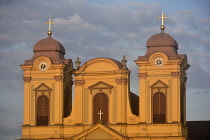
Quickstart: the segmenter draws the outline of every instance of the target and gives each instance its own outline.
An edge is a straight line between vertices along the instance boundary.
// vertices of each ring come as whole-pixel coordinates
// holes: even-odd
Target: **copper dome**
[[[174,48],[178,49],[178,44],[175,39],[168,34],[167,34],[162,31],[159,33],[154,35],[149,38],[146,44],[147,47],[158,47],[171,46],[176,47]]]
[[[61,43],[54,39],[49,35],[48,37],[37,42],[34,46],[33,50],[34,52],[47,51],[58,51],[64,54],[65,54],[65,49]]]

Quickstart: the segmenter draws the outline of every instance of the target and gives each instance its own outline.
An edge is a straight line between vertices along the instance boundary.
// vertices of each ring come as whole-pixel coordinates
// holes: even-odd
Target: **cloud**
[[[13,50],[23,48],[29,50],[21,53],[25,53],[30,55],[28,55],[16,63],[22,63],[25,59],[30,59],[32,52],[29,51],[37,41],[45,37],[46,37],[46,27],[45,22],[47,22],[46,18],[48,14],[44,15],[39,13],[46,13],[44,9],[61,9],[56,12],[53,11],[55,25],[53,25],[53,37],[62,43],[68,52],[66,57],[74,59],[79,56],[87,60],[96,57],[111,57],[120,60],[124,54],[133,59],[137,59],[138,55],[143,55],[146,50],[146,40],[152,35],[159,32],[159,26],[160,21],[158,18],[161,5],[157,3],[146,3],[131,1],[105,3],[101,4],[92,2],[91,4],[86,1],[74,1],[62,1],[58,3],[55,0],[50,3],[42,1],[41,3],[36,1],[30,2],[18,3],[14,1],[10,3],[4,3],[1,7],[1,11],[3,14],[9,16],[3,16],[0,25],[2,26],[1,39],[1,46],[0,50]],[[188,54],[189,62],[194,62],[195,58],[203,62],[208,62],[208,57],[204,55],[202,60],[192,53],[199,50],[204,53],[210,50],[208,46],[210,42],[208,39],[210,30],[209,29],[210,18],[198,17],[193,15],[200,10],[194,9],[192,10],[178,10],[175,15],[172,16],[166,20],[166,32],[170,33],[179,43],[179,52]],[[12,70],[9,66],[3,66],[4,72],[7,69]],[[204,66],[200,65],[194,68],[199,68],[202,70]],[[111,53],[107,54],[103,51],[108,49]],[[128,66],[132,66],[133,61],[128,62]],[[16,57],[16,54],[9,54]],[[135,77],[132,73],[131,77]],[[12,71],[11,73],[15,75]]]
[[[56,18],[55,17],[54,22],[59,25],[61,31],[64,28],[66,32],[67,31],[93,31],[97,30],[98,27],[89,23],[90,22],[85,21],[78,15],[72,15],[74,16],[67,17],[67,19]],[[61,28],[62,26],[62,29]]]

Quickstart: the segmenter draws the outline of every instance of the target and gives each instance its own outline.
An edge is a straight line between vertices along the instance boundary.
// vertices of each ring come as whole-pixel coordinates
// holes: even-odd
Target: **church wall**
[[[108,127],[125,136],[135,140],[143,140],[148,137],[150,137],[153,139],[157,139],[158,137],[162,137],[162,139],[169,139],[166,137],[170,137],[170,139],[181,139],[176,137],[185,137],[186,135],[186,129],[183,128],[181,124],[148,124],[128,125],[109,125],[108,123]],[[38,127],[34,126],[29,128],[24,128],[23,130],[25,134],[29,133],[29,129],[31,134],[31,138],[69,138],[75,136],[80,133],[92,127],[92,125],[73,125],[71,126],[52,126]],[[23,138],[27,138],[27,134],[25,137],[23,134]],[[110,132],[109,131],[107,132],[112,133],[111,129]]]
[[[152,59],[148,61],[138,62],[137,63],[142,67],[139,71],[140,81],[140,110],[141,117],[140,118],[140,122],[142,123],[146,122],[148,123],[152,123],[152,98],[154,94],[154,93],[159,92],[158,91],[152,90],[150,86],[159,80],[163,81],[168,87],[166,92],[164,88],[159,87],[159,91],[163,93],[165,94],[166,100],[166,122],[171,123],[176,123],[180,122],[180,79],[179,75],[175,75],[181,73],[180,68],[180,66],[176,64],[180,63],[180,60],[172,60],[170,61],[163,57],[165,63],[163,67],[155,67],[152,63]]]
[[[171,89],[172,85],[172,80],[168,80],[169,86],[170,87],[168,93],[169,93],[168,96],[168,105],[167,103],[168,107],[167,109],[168,115],[168,122],[171,123],[172,121],[172,87]]]
[[[111,124],[106,124],[106,125],[120,134],[130,137],[137,137],[135,139],[141,139],[145,138],[149,136],[154,137],[151,139],[159,139],[158,136],[164,136],[164,138],[174,136],[181,136],[185,131],[180,124],[152,124],[152,96],[158,91],[162,92],[166,95],[167,111],[167,121],[169,122],[170,117],[169,113],[172,112],[171,117],[172,121],[178,117],[176,110],[179,106],[173,104],[177,103],[179,91],[175,88],[179,86],[179,81],[177,78],[173,78],[170,74],[162,74],[161,81],[169,86],[166,91],[164,87],[159,90],[155,87],[152,92],[151,86],[158,81],[160,77],[154,77],[152,74],[147,76],[143,79],[140,76],[140,82],[145,88],[141,89],[141,93],[146,93],[141,95],[141,99],[143,99],[140,106],[145,110],[145,114],[141,114],[140,118],[145,118],[145,121],[138,124],[138,119],[136,124],[130,125],[126,124],[126,122],[130,123],[129,119],[128,119],[131,115],[128,110],[128,87],[127,83],[123,84],[115,81],[119,79],[119,75],[110,75],[110,73],[104,76],[99,74],[96,76],[87,73],[87,75],[83,77],[80,76],[74,79],[84,81],[82,85],[75,85],[75,100],[78,101],[75,108],[75,118],[76,125],[53,126],[57,123],[63,121],[62,113],[59,113],[59,109],[62,112],[63,103],[58,100],[64,101],[62,95],[58,95],[58,93],[62,93],[61,89],[65,87],[67,84],[60,81],[56,81],[52,77],[44,80],[35,77],[31,82],[31,87],[28,89],[31,90],[31,101],[36,97],[32,97],[35,93],[33,89],[40,85],[40,81],[45,83],[48,87],[52,89],[51,93],[45,92],[46,96],[50,98],[50,103],[55,102],[55,104],[50,104],[52,110],[50,117],[51,126],[39,127],[34,126],[30,127],[23,127],[23,138],[29,136],[33,138],[47,138],[51,137],[54,138],[69,137],[74,136],[92,127],[92,113],[93,107],[92,103],[93,101],[93,97],[98,93],[103,92],[108,96],[110,109],[109,112],[109,119]],[[94,90],[89,87],[101,81],[105,83],[109,83],[112,87],[111,89],[107,89],[107,86],[103,85],[99,85]],[[33,105],[33,103],[31,102],[31,107],[35,106],[35,101]],[[43,94],[41,93],[37,93],[37,97]],[[173,111],[169,111],[168,107],[171,107]],[[176,100],[177,101],[174,103],[170,101]],[[145,102],[145,106],[141,105]],[[31,112],[31,115],[36,112]],[[52,114],[56,115],[54,118]],[[39,131],[43,129],[43,131]],[[175,115],[174,117],[173,112]]]
[[[37,111],[36,113],[37,105],[37,100],[40,96],[45,95],[49,100],[49,111],[48,124],[51,125],[57,124],[61,124],[63,120],[63,94],[64,86],[71,86],[67,83],[71,83],[71,76],[63,71],[63,68],[66,66],[62,64],[61,65],[57,65],[51,64],[51,61],[46,57],[41,56],[43,57],[39,57],[35,60],[34,61],[33,65],[21,65],[21,67],[24,71],[24,78],[23,76],[24,84],[24,126],[36,126],[37,120],[36,121]],[[37,68],[39,68],[39,63],[44,61],[48,63],[48,67],[47,71],[41,71]],[[72,69],[67,65],[66,70],[67,69]],[[40,86],[43,84],[45,86]],[[61,69],[59,68],[62,67]]]
[[[89,95],[88,88],[85,88],[84,91],[84,102],[83,100],[84,104],[84,107],[83,105],[84,110],[83,114],[84,112],[83,118],[84,124],[86,124],[90,122],[89,117],[90,119],[89,111],[90,113],[90,108],[89,110],[90,106],[89,101],[90,103],[89,98],[90,100]]]
[[[148,96],[146,96],[147,100],[146,103],[147,101],[146,107],[147,109],[145,114],[147,117],[147,122],[152,122],[151,119],[151,108],[152,110],[151,104],[152,106],[151,97],[154,96],[150,94],[150,81],[147,81],[147,92]]]
[[[51,124],[55,125],[53,124],[55,124],[54,119],[55,113],[54,109],[55,111],[55,103],[54,105],[55,99],[55,85],[56,84],[52,83],[52,89],[51,102],[52,100],[51,107],[50,115],[51,117],[50,116],[51,121],[50,119]]]
[[[93,124],[93,99],[95,95],[99,93],[103,93],[107,95],[108,99],[109,113],[109,123],[127,123],[127,115],[132,116],[130,108],[129,97],[128,98],[129,88],[128,82],[129,80],[129,71],[124,69],[124,72],[118,68],[115,63],[111,60],[106,58],[98,58],[89,61],[84,64],[81,68],[74,73],[75,77],[75,114],[71,114],[71,116],[66,118],[67,121],[69,117],[70,118],[75,119],[75,124]],[[98,87],[92,87],[99,82],[105,83],[101,85],[95,85]]]
[[[69,139],[73,140],[82,139],[108,139],[131,140],[186,140],[187,134],[187,129],[184,125],[186,121],[186,74],[185,72],[189,66],[185,55],[181,55],[177,54],[178,44],[170,35],[164,33],[163,17],[164,15],[162,12],[162,18],[161,33],[155,35],[150,38],[147,43],[148,50],[145,56],[141,56],[135,61],[139,68],[140,103],[138,105],[138,100],[133,100],[132,106],[139,106],[139,113],[133,113],[132,115],[130,93],[130,71],[126,66],[127,59],[124,56],[121,62],[113,59],[105,58],[97,58],[87,61],[80,67],[80,61],[77,57],[76,66],[76,70],[73,68],[71,60],[64,59],[65,50],[62,45],[51,37],[52,33],[49,26],[48,37],[38,42],[34,47],[34,55],[31,60],[27,60],[21,67],[24,71],[24,124],[22,128],[22,139],[29,140],[33,139],[40,140],[48,140],[55,139],[60,140]],[[74,103],[72,108],[72,75],[75,75],[74,87]],[[48,25],[52,24],[50,19]],[[138,99],[136,95],[134,99]]]
[[[113,120],[112,118],[113,123],[116,123],[117,121],[117,115],[118,117],[117,110],[117,103],[118,105],[117,98],[117,89],[118,88],[114,87],[113,92],[113,101],[112,99],[113,105],[113,114],[112,112],[113,116],[112,115]]]

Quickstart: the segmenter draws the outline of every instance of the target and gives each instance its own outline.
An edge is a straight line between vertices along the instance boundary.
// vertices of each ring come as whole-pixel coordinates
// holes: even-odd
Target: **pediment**
[[[149,87],[153,88],[168,88],[168,85],[167,85],[163,82],[160,80],[158,80],[158,81],[154,83],[154,84]]]
[[[51,91],[52,89],[48,87],[48,86],[43,83],[41,84],[36,88],[35,87],[34,91]]]
[[[115,137],[109,133],[105,131],[101,128],[97,128],[97,129],[86,135],[79,139],[82,139],[80,140],[87,139],[101,139],[99,138],[106,139],[116,139],[116,137]]]
[[[90,90],[95,89],[112,89],[113,87],[113,86],[101,81],[89,87],[89,89],[92,89]]]
[[[99,123],[94,126],[88,129],[87,129],[79,134],[73,137],[73,140],[84,140],[82,139],[91,140],[101,140],[99,139],[103,140],[106,139],[113,140],[117,140],[117,139],[119,140],[124,138],[123,136],[119,134],[114,130],[113,130],[107,126],[101,123]]]

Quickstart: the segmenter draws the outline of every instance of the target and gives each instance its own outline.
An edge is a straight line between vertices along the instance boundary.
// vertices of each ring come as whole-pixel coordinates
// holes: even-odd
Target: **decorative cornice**
[[[60,81],[64,79],[64,77],[62,76],[54,76],[55,81]]]
[[[23,81],[27,83],[29,83],[32,79],[32,77],[23,77]]]
[[[180,78],[180,72],[171,72],[172,77],[175,78]]]
[[[118,86],[119,85],[124,85],[128,83],[128,79],[115,79],[115,80]]]
[[[85,80],[75,80],[74,82],[75,86],[83,86],[85,82]]]
[[[139,78],[142,79],[146,79],[147,75],[147,73],[138,73]]]

